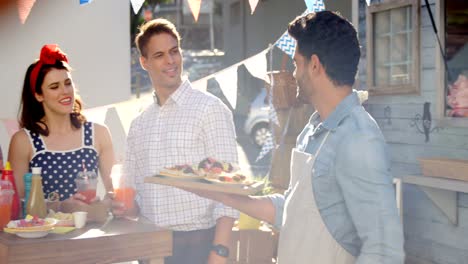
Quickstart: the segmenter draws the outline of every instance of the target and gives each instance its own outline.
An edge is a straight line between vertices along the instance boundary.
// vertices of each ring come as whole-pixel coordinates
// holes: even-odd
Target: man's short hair
[[[317,56],[324,67],[327,75],[335,85],[348,85],[353,86],[360,57],[360,48],[356,30],[351,23],[341,16],[331,11],[320,11],[322,12],[311,13],[298,17],[289,24],[288,28],[288,32],[297,42],[297,51],[309,61],[313,53]]]
[[[147,57],[147,45],[151,37],[162,33],[166,33],[174,37],[177,40],[179,47],[181,38],[174,24],[168,20],[161,18],[157,18],[159,19],[154,19],[149,21],[145,23],[139,27],[139,32],[135,39],[135,43],[141,56]]]

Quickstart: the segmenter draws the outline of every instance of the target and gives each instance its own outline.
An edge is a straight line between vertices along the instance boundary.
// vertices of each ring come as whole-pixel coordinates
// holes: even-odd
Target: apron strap
[[[322,147],[327,139],[330,133],[330,131],[327,131],[327,132],[319,147],[315,153],[314,156],[316,157],[320,151]]]
[[[314,155],[310,155],[310,156],[307,161],[308,162],[310,162],[311,159],[316,158],[321,149],[322,148],[330,133],[330,131],[326,131],[328,132],[326,133],[324,138],[316,151]]]

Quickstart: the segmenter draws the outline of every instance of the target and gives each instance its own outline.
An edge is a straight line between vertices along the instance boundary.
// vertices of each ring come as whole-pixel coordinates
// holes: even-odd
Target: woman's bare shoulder
[[[25,130],[23,129],[21,129],[14,133],[14,134],[11,139],[11,142],[27,144],[29,144],[29,137]]]
[[[110,133],[108,127],[106,125],[97,123],[93,123],[94,125],[95,134],[99,137],[100,136],[105,136]]]
[[[13,151],[13,150],[18,151],[24,152],[25,151],[29,152],[32,150],[31,145],[28,134],[23,130],[25,129],[21,129],[15,133],[12,137],[10,143],[10,150]]]

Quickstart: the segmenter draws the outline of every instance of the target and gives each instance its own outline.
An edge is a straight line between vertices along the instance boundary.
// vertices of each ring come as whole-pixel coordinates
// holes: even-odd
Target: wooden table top
[[[32,239],[16,237],[16,235],[0,232],[0,263],[105,263],[109,263],[127,261],[140,259],[159,260],[172,254],[172,231],[162,229],[146,221],[134,221],[119,219],[115,219],[105,224],[87,224],[84,228],[75,230],[66,234],[56,234],[52,233],[43,238]]]

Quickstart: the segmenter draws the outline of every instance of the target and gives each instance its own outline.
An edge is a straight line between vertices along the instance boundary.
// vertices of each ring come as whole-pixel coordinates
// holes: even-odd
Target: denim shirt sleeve
[[[360,264],[389,263],[404,263],[403,234],[402,225],[397,212],[395,196],[386,151],[386,145],[381,134],[368,133],[351,133],[345,138],[337,151],[336,168],[336,177],[341,190],[352,221],[362,242],[362,247],[356,263]]]
[[[266,196],[271,200],[271,201],[275,209],[275,216],[274,223],[270,223],[278,230],[280,230],[282,225],[282,220],[284,207],[285,201],[285,196],[280,194],[274,194]]]

